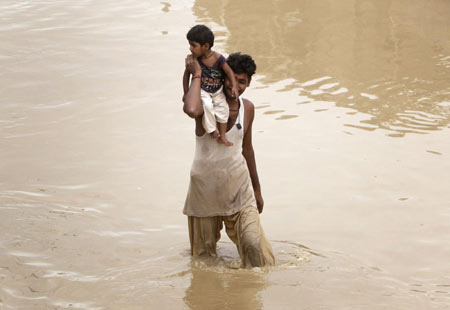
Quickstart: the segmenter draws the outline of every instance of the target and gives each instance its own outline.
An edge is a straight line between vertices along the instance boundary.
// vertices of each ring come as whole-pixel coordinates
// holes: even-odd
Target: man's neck
[[[230,111],[235,110],[237,111],[239,108],[239,96],[237,99],[233,98],[226,98],[227,104],[228,102],[229,109]]]

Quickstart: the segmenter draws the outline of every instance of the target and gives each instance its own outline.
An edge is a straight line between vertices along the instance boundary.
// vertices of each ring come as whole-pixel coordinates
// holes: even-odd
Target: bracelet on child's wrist
[[[197,78],[201,78],[201,75],[193,75],[192,78],[193,79]]]

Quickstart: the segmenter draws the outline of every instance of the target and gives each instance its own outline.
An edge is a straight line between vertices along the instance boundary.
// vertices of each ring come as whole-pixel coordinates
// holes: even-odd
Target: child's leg
[[[216,121],[214,110],[213,100],[211,94],[203,90],[201,90],[201,99],[203,107],[204,113],[202,119],[202,124],[204,128],[207,133],[211,134],[212,137],[217,139],[219,133],[217,132]]]
[[[218,142],[223,144],[226,146],[232,146],[233,144],[233,143],[227,140],[225,135],[226,133],[227,123],[218,123],[219,133]]]
[[[216,119],[218,124],[219,134],[218,142],[223,144],[227,146],[231,146],[234,144],[226,139],[226,132],[229,114],[229,107],[222,89],[221,88],[220,92],[214,94],[213,98],[213,102],[215,114]]]

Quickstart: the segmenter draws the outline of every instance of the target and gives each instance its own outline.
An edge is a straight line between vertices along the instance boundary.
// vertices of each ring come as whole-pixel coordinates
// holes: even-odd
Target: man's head
[[[190,50],[194,56],[194,57],[198,57],[202,56],[212,48],[214,44],[214,35],[212,31],[207,27],[203,25],[196,25],[189,30],[186,36],[189,42],[190,46]]]
[[[256,70],[256,65],[254,61],[250,55],[244,54],[239,52],[228,55],[227,62],[230,67],[234,71],[238,86],[239,95],[241,95],[250,84],[251,78]],[[224,83],[226,96],[231,98],[231,82],[226,78]]]

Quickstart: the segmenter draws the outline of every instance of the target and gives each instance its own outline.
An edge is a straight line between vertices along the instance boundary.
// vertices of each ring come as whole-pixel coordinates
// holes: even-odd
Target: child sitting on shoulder
[[[186,36],[188,40],[193,57],[197,58],[202,70],[201,76],[192,75],[192,79],[201,78],[201,97],[204,113],[202,119],[202,123],[205,130],[213,138],[226,146],[232,146],[231,142],[227,140],[225,136],[229,114],[229,108],[223,90],[223,83],[226,74],[232,85],[232,93],[234,98],[238,98],[237,82],[233,71],[227,63],[223,55],[211,50],[214,43],[214,35],[210,29],[203,25],[196,25],[190,29]],[[183,78],[183,86],[184,94],[186,94],[189,88],[189,79],[190,75],[189,71],[185,70]]]

